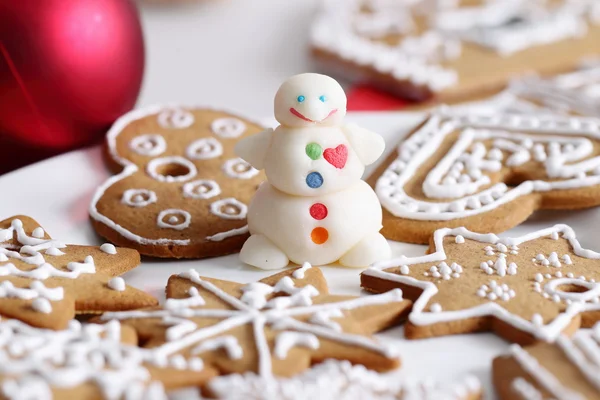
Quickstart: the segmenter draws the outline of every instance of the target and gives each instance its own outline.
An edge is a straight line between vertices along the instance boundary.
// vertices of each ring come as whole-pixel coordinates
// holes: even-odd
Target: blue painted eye
[[[301,103],[305,100],[305,96],[301,95],[297,97],[297,101]]]
[[[321,95],[319,98],[319,99],[321,102],[325,102],[326,101],[326,97],[325,95]]]

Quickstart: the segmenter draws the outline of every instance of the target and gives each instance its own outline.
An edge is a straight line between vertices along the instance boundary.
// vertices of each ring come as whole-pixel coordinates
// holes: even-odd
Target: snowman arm
[[[366,129],[362,128],[355,124],[347,124],[342,127],[343,131],[353,149],[356,153],[363,164],[368,165],[376,161],[382,154],[385,148],[385,140],[379,135]]]
[[[267,152],[270,146],[271,138],[273,133],[273,129],[268,129],[259,133],[240,140],[235,146],[235,154],[239,157],[243,159],[255,168],[259,170],[264,169],[264,163]]]

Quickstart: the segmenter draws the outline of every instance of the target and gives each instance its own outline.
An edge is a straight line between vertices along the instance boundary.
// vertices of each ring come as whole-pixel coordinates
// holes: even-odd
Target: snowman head
[[[276,93],[274,105],[275,118],[281,125],[290,127],[325,126],[335,126],[340,124],[346,113],[346,96],[340,84],[329,76],[312,73],[306,73],[293,76],[284,82]]]

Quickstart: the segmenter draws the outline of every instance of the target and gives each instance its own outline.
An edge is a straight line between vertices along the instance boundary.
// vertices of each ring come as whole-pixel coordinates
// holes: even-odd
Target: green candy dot
[[[312,160],[316,160],[320,158],[322,153],[322,148],[319,144],[315,143],[311,143],[306,146],[306,153]]]

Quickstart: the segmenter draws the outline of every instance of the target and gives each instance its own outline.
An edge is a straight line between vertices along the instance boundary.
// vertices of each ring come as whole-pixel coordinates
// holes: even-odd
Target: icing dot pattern
[[[212,213],[211,202],[220,198],[227,198],[234,193],[249,202],[252,191],[245,188],[255,189],[260,182],[259,171],[234,155],[231,143],[243,135],[258,133],[261,128],[258,123],[248,122],[229,113],[217,110],[169,106],[135,110],[119,119],[108,134],[109,152],[113,159],[126,168],[122,173],[110,179],[98,189],[90,208],[90,214],[92,218],[103,223],[129,240],[140,244],[140,253],[145,247],[152,248],[172,245],[185,246],[198,241],[206,243],[248,233],[247,228],[235,223],[220,223],[224,229],[215,231],[214,226],[207,221],[222,219],[240,220],[244,218],[229,218],[222,215],[239,215],[239,209],[230,209],[224,213]],[[193,216],[196,210],[210,210],[209,218],[193,218],[191,223],[198,224],[199,235],[193,238],[180,235],[175,231],[187,229],[188,225],[181,217],[157,219],[159,212],[166,209],[174,209],[185,211]],[[121,204],[146,210],[139,210],[141,223],[123,221],[116,205],[97,207],[98,202],[106,204],[114,202],[114,189],[120,181],[128,180],[129,187],[119,184],[122,189],[120,195]],[[143,189],[142,178],[135,182],[137,175],[149,176],[157,182],[170,186],[161,187],[155,184],[150,188]],[[162,227],[160,237],[148,237],[143,233],[153,225]],[[133,126],[137,120],[148,119],[148,123]],[[230,179],[246,181],[232,184]],[[149,132],[143,132],[144,127],[148,127]],[[140,158],[141,153],[146,154],[144,158]]]

